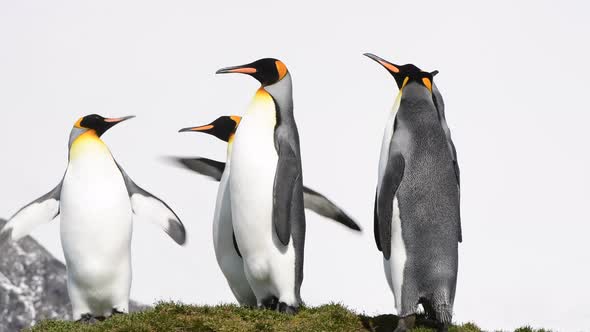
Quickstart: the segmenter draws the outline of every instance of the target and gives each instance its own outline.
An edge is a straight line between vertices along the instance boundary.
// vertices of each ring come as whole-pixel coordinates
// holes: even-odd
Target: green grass
[[[91,332],[116,331],[145,332],[162,331],[181,332],[185,331],[204,332],[224,332],[228,331],[253,332],[277,332],[281,331],[298,332],[336,332],[340,331],[352,332],[359,331],[392,332],[397,323],[397,317],[393,315],[384,315],[372,317],[357,314],[338,304],[332,304],[311,308],[302,308],[297,315],[291,316],[267,310],[248,309],[234,305],[202,306],[194,306],[175,303],[158,303],[155,308],[143,312],[126,315],[119,315],[93,325],[89,325],[64,321],[44,321],[28,331],[33,332],[61,332],[72,331]],[[471,322],[458,326],[454,326],[449,329],[450,332],[478,332],[483,331]],[[434,331],[426,327],[419,326],[412,331],[420,332]],[[514,332],[543,332],[524,327]]]

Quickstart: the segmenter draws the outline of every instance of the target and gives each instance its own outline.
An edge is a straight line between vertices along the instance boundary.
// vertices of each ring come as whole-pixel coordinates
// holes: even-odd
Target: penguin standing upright
[[[374,228],[377,247],[383,253],[386,278],[394,294],[397,312],[401,318],[396,331],[404,331],[413,327],[418,306],[422,304],[428,316],[437,322],[440,330],[446,330],[451,321],[456,286],[458,262],[458,244],[461,240],[459,200],[459,176],[456,156],[442,108],[442,98],[437,90],[433,94],[433,74],[423,71],[411,64],[398,66],[371,54],[364,54],[384,66],[393,76],[399,88],[399,93],[386,125],[379,165],[379,175],[375,201],[375,217]]]
[[[0,243],[9,240],[17,240],[26,235],[37,225],[52,220],[60,214],[60,229],[62,246],[66,262],[68,292],[72,306],[74,320],[88,321],[99,320],[117,313],[128,313],[131,278],[131,243],[133,214],[156,223],[179,244],[184,244],[186,236],[184,227],[177,215],[162,201],[135,184],[115,160],[100,136],[113,126],[132,117],[107,118],[94,114],[79,118],[70,133],[68,166],[62,180],[52,191],[19,210],[0,231]]]
[[[232,147],[235,133],[241,120],[240,116],[222,116],[208,125],[184,128],[179,132],[199,132],[212,135],[228,143],[226,163],[204,158],[191,158],[173,157],[174,162],[200,174],[208,176],[220,182],[217,197],[213,225],[213,242],[217,261],[237,301],[242,305],[253,307],[257,305],[256,297],[249,284],[245,275],[243,261],[235,240],[232,222],[230,195],[228,183],[230,172]],[[360,231],[360,227],[341,209],[321,194],[304,186],[304,204],[306,209],[310,209],[322,216],[332,219],[355,231]]]
[[[302,174],[299,137],[293,113],[292,85],[290,73],[280,60],[265,58],[246,65],[221,69],[216,73],[244,73],[256,78],[262,85],[257,91],[237,130],[232,152],[231,172],[229,180],[233,226],[237,243],[243,257],[245,274],[256,296],[258,305],[288,313],[295,313],[301,304],[300,288],[303,278],[303,265],[305,234],[305,223]]]

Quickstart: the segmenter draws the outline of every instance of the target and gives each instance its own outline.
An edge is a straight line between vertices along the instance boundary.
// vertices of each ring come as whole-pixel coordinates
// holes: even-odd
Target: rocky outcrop
[[[0,247],[0,332],[8,332],[19,331],[24,328],[30,327],[40,320],[49,319],[71,319],[71,308],[67,292],[66,283],[67,278],[65,265],[54,257],[36,241],[28,235],[17,242],[9,242]],[[147,308],[132,301],[130,305],[130,311],[138,311]],[[0,230],[6,222],[0,219]]]

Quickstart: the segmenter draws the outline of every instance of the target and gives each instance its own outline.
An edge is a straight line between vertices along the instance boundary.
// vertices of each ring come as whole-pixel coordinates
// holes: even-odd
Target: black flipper
[[[118,163],[117,164],[125,182],[132,208],[134,214],[150,221],[161,227],[174,241],[180,245],[184,244],[186,240],[186,231],[180,219],[172,209],[162,200],[135,184]]]
[[[22,208],[12,216],[0,230],[0,245],[7,241],[11,240],[15,241],[27,235],[40,224],[54,220],[60,214],[60,198],[63,179],[56,187],[46,194],[33,201]]]
[[[374,236],[376,244],[377,247],[379,251],[382,251],[381,242],[380,244],[379,225],[379,221],[377,213],[377,199],[378,195],[376,191],[374,202]]]
[[[241,253],[238,247],[236,239],[235,234],[236,233],[232,232],[233,244],[235,249],[237,253],[240,258],[242,257]]]
[[[305,208],[313,211],[320,215],[333,220],[349,228],[357,231],[361,231],[360,226],[341,209],[331,201],[323,195],[305,186],[303,188]]]
[[[182,167],[195,172],[202,175],[209,177],[219,182],[225,169],[225,163],[217,161],[210,159],[197,157],[195,158],[173,157],[169,157],[169,160]]]
[[[313,211],[320,215],[333,220],[353,230],[360,231],[361,229],[359,225],[339,207],[322,194],[303,186],[304,196],[305,208]],[[173,157],[166,158],[179,166],[208,177],[216,181],[220,181],[225,168],[225,163],[205,158],[197,157],[193,158]]]
[[[278,238],[283,245],[288,245],[291,234],[291,206],[295,191],[298,187],[296,182],[301,182],[301,171],[299,167],[299,162],[295,153],[288,142],[284,141],[280,141],[275,143],[277,147],[278,159],[273,190],[273,224]]]
[[[379,234],[379,241],[383,255],[387,259],[389,259],[391,254],[391,225],[393,213],[393,201],[398,188],[403,178],[405,163],[403,156],[399,152],[395,151],[395,144],[391,145],[389,159],[382,180],[379,192],[377,198],[377,211]]]

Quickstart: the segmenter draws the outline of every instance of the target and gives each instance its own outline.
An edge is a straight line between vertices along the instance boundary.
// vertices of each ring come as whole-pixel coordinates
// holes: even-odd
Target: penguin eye
[[[423,84],[427,87],[430,92],[432,92],[432,84],[430,79],[426,77],[423,77],[422,80]]]

